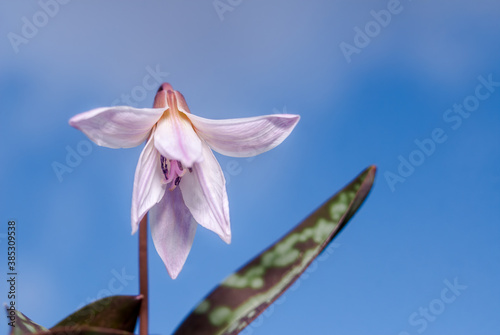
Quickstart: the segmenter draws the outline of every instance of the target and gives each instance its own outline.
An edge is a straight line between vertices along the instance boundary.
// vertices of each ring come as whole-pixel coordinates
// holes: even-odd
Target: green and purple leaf
[[[96,301],[82,308],[61,321],[50,329],[53,331],[60,328],[72,328],[77,329],[83,326],[88,327],[95,327],[130,332],[134,331],[139,313],[142,296],[111,296]]]
[[[16,327],[12,327],[10,335],[26,335],[30,334],[43,335],[131,335],[135,328],[142,300],[142,296],[111,296],[96,301],[83,307],[61,321],[49,330],[37,324],[32,321],[19,311],[15,311],[15,323]]]
[[[9,322],[14,322],[15,327],[12,327],[11,330],[10,335],[18,335],[35,334],[39,332],[47,331],[48,329],[35,323],[30,319],[20,312],[16,310],[11,312],[8,310],[7,310]],[[10,314],[12,313],[16,314],[12,316],[14,319],[13,321],[10,317]]]
[[[73,327],[64,327],[56,328],[43,332],[36,333],[36,335],[133,335],[133,333],[121,330],[108,328],[96,327],[82,326],[77,328]]]
[[[340,231],[359,208],[369,193],[374,181],[376,167],[372,166],[363,171],[357,178],[326,202],[318,209],[281,239],[226,279],[207,296],[184,321],[176,331],[174,335],[234,335],[239,333],[257,317],[291,286]]]

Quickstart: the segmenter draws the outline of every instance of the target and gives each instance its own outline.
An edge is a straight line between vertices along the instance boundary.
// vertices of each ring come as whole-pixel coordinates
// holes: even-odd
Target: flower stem
[[[139,335],[148,335],[148,307],[149,303],[148,290],[148,268],[147,245],[148,230],[147,227],[147,213],[139,224],[139,271],[140,279],[139,277],[140,293],[143,296],[141,306],[139,317],[140,321]]]

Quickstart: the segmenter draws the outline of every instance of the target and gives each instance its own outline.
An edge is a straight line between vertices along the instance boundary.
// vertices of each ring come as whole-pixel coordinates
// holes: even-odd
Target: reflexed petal
[[[236,157],[247,157],[254,156],[269,150],[280,144],[291,132],[299,120],[301,116],[286,114],[279,114],[237,119],[215,120],[206,119],[195,115],[186,113],[185,115],[190,119],[200,137],[206,141],[212,149],[224,155]]]
[[[194,130],[188,119],[181,113],[170,109],[165,114],[158,122],[157,126],[157,130],[155,134],[155,146],[163,156],[171,160],[177,160],[181,162],[184,167],[190,167],[201,159],[202,152],[201,140]]]
[[[202,143],[203,147],[203,158],[202,162],[193,164],[192,172],[187,173],[183,176],[179,186],[182,192],[184,202],[197,222],[204,227],[213,231],[219,235],[226,243],[230,243],[231,239],[231,235],[229,215],[229,208],[224,176],[219,164],[213,154],[211,150],[206,143]]]
[[[140,221],[149,210],[157,203],[161,200],[164,195],[166,188],[165,178],[160,163],[160,155],[154,146],[154,137],[152,134],[141,154],[136,168],[134,182],[132,200],[131,218],[132,222],[132,234],[136,233]]]
[[[155,247],[157,251],[164,263],[170,276],[175,279],[181,270],[186,260],[191,248],[195,234],[197,225],[190,212],[184,203],[182,197],[180,190],[177,188],[172,191],[167,191],[161,201],[150,210],[150,219],[151,231]]]
[[[161,116],[166,108],[148,108],[140,109],[124,106],[98,108],[76,115],[69,120],[69,124],[85,133],[92,141],[101,146],[113,148],[127,148],[137,146],[147,139],[151,129]]]

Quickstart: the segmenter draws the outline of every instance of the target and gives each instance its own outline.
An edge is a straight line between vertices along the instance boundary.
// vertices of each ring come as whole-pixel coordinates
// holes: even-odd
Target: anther
[[[160,159],[162,171],[165,178],[163,182],[165,184],[170,184],[169,190],[174,190],[176,186],[180,184],[182,178],[188,171],[192,173],[192,168],[184,168],[181,162],[176,160],[170,160],[164,157],[165,156],[160,156]]]

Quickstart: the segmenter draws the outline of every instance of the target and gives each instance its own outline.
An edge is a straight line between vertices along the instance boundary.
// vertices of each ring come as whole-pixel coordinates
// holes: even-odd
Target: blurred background
[[[500,3],[494,0],[430,2],[422,0],[340,1],[312,0],[105,1],[0,1],[0,181],[2,273],[6,277],[6,229],[9,218],[17,220],[18,274],[18,309],[39,324],[50,327],[82,305],[111,294],[138,294],[137,236],[130,236],[130,207],[134,172],[141,148],[115,150],[96,146],[68,124],[69,117],[93,108],[112,105],[151,107],[157,87],[165,80],[185,95],[192,113],[209,118],[232,118],[277,113],[301,114],[301,121],[288,139],[276,149],[252,159],[217,156],[227,178],[233,238],[229,246],[200,226],[184,269],[176,280],[171,280],[150,239],[150,333],[168,335],[214,286],[252,257],[275,241],[370,164],[379,166],[375,186],[365,204],[336,240],[332,251],[279,301],[245,330],[244,334],[500,334],[500,287]],[[8,303],[6,281],[2,280],[1,303]],[[6,320],[0,327],[7,332]]]

